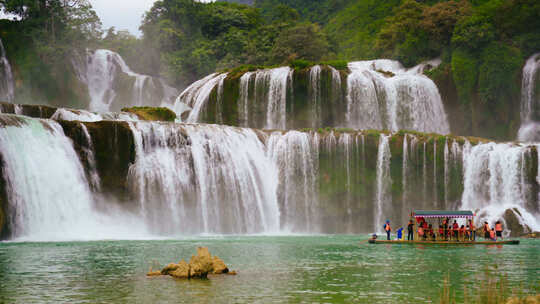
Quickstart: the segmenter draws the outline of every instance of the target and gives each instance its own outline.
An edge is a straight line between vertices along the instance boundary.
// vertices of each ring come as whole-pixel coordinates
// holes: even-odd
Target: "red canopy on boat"
[[[472,211],[453,211],[437,210],[433,211],[423,210],[416,210],[413,212],[413,216],[418,219],[419,218],[471,218],[475,217]]]

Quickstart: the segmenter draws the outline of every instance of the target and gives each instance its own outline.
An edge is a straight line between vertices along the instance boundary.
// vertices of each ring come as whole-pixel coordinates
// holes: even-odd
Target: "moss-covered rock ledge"
[[[126,112],[136,114],[141,120],[152,121],[163,121],[174,122],[176,118],[176,114],[171,110],[167,108],[163,107],[133,107],[129,108],[122,108],[122,112]]]

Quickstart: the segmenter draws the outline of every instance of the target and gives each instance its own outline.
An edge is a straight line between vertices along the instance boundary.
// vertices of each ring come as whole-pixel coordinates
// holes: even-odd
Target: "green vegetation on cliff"
[[[137,115],[140,119],[150,121],[165,121],[174,122],[176,118],[176,114],[171,110],[167,108],[159,107],[133,107],[129,108],[123,108],[122,111],[132,113]]]

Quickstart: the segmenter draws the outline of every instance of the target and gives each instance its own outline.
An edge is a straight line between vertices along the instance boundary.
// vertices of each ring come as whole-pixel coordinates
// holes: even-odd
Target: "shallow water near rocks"
[[[496,276],[506,275],[508,286],[533,294],[540,292],[540,240],[522,240],[519,246],[490,246],[480,245],[465,247],[434,245],[366,245],[367,236],[245,236],[203,237],[174,240],[67,242],[49,243],[0,243],[0,303],[66,302],[73,303],[154,303],[170,302],[181,303],[251,303],[255,302],[290,303],[358,302],[401,303],[425,303],[438,301],[443,284],[443,279],[448,276],[458,299],[464,299],[463,287],[477,284],[485,277],[487,268]],[[209,280],[175,280],[170,277],[147,278],[145,275],[151,265],[157,263],[161,266],[184,259],[188,260],[196,251],[196,246],[207,246],[212,254],[221,257],[231,269],[238,271],[236,276],[214,276]]]

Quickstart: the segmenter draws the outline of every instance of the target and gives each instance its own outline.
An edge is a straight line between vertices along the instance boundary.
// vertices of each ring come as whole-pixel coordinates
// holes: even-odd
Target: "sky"
[[[137,36],[141,35],[139,29],[144,13],[150,9],[156,0],[89,0],[101,20],[105,30],[113,26],[114,26],[116,30],[129,30],[129,32]]]
[[[142,34],[138,29],[141,23],[144,13],[150,9],[156,0],[89,0],[101,20],[103,25],[104,31],[114,25],[116,30],[127,30],[134,35],[139,36]],[[203,0],[200,2],[207,2],[210,0]]]

